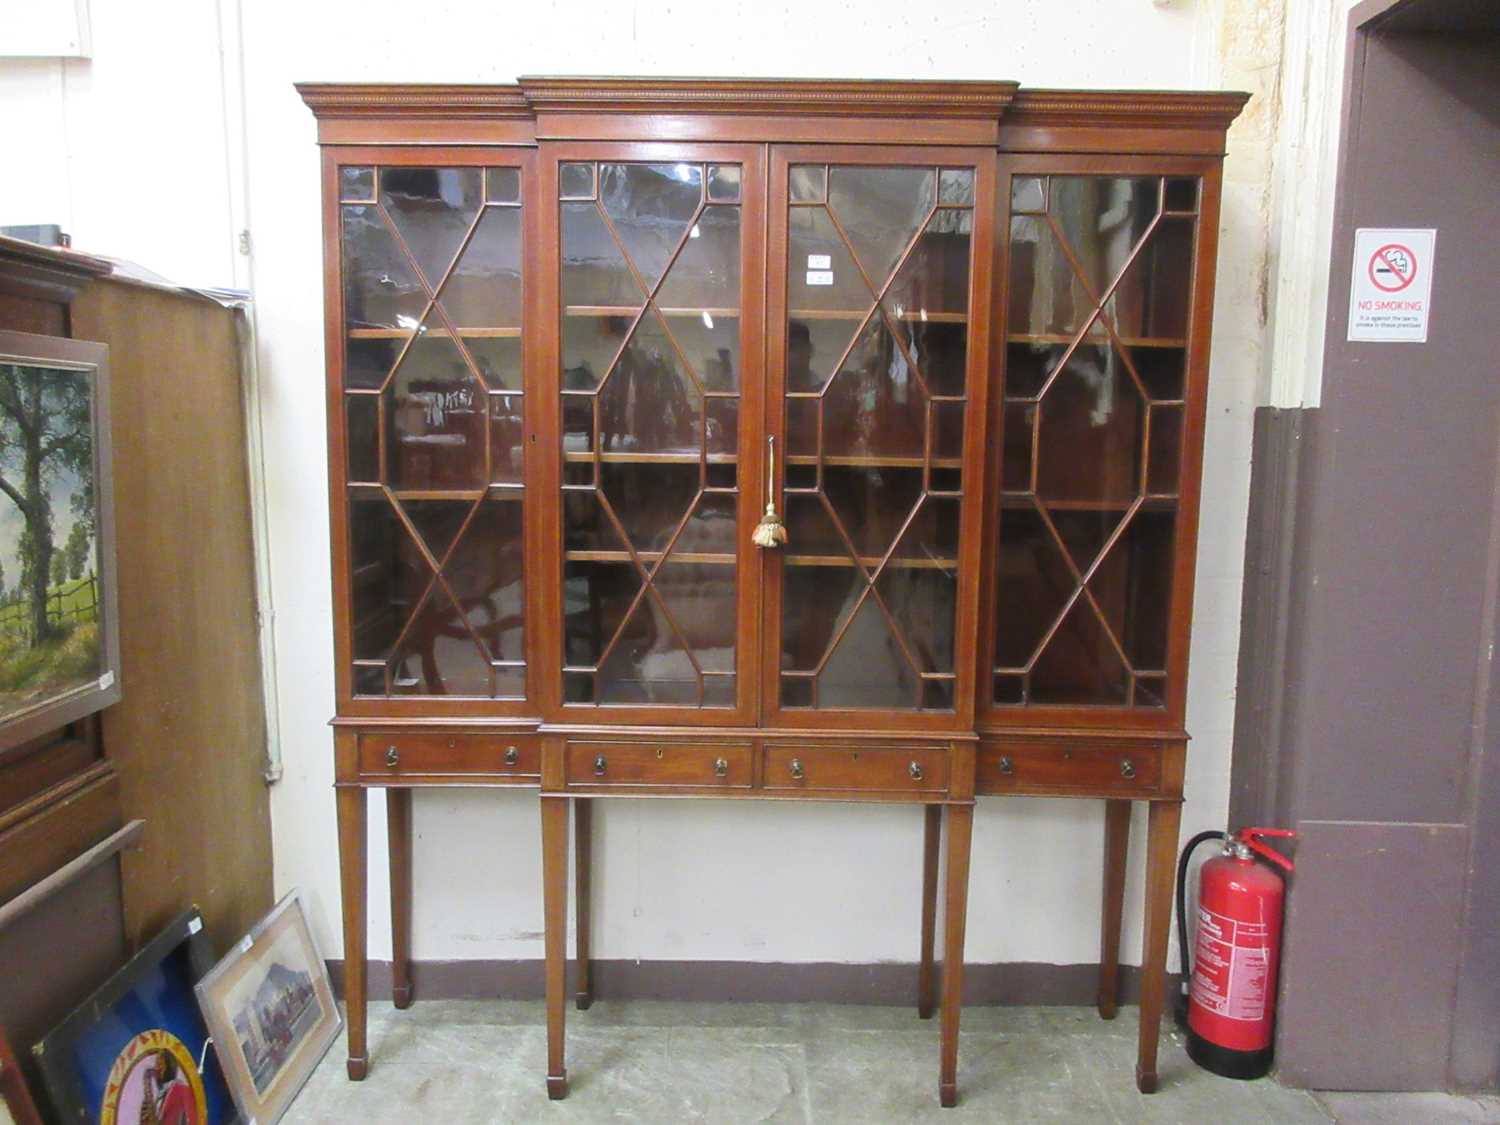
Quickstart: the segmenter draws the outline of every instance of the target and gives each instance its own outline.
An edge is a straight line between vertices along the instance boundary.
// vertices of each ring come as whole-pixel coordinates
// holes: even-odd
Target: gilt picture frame
[[[310,926],[299,889],[290,892],[196,985],[199,1004],[216,1044],[230,1092],[244,1120],[261,1125],[272,1125],[283,1115],[342,1029],[343,1018],[332,991],[330,978]]]
[[[0,330],[0,753],[104,708],[121,698],[109,412],[109,356],[105,344]]]

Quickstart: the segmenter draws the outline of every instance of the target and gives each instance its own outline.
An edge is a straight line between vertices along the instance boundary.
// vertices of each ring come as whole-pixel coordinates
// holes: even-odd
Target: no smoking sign
[[[1436,230],[1403,230],[1363,227],[1355,232],[1348,334],[1349,341],[1398,342],[1425,342],[1427,338]]]

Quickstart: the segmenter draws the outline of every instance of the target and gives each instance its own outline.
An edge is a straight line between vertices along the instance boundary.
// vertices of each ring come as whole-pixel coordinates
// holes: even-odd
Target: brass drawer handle
[[[504,763],[508,766],[513,766],[519,763],[519,752],[516,746],[510,746],[506,748],[504,755]]]
[[[399,766],[399,752],[395,744],[387,747],[385,755],[385,762],[387,766],[393,768]]]
[[[714,762],[714,772],[717,777],[722,778],[727,777],[729,765],[726,758],[720,757]]]
[[[1126,758],[1121,761],[1120,768],[1122,777],[1128,780],[1136,777],[1137,771],[1133,759]]]
[[[790,774],[793,779],[800,780],[804,778],[804,772],[803,765],[800,758],[793,758],[790,763]]]
[[[922,766],[918,761],[914,760],[909,763],[909,769],[910,777],[915,781],[922,781],[924,774]]]
[[[1008,756],[1002,756],[999,760],[998,765],[1000,772],[1008,775],[1014,773],[1014,765],[1012,759]]]
[[[598,754],[594,760],[593,769],[595,776],[604,776],[606,771],[606,757],[602,754]]]

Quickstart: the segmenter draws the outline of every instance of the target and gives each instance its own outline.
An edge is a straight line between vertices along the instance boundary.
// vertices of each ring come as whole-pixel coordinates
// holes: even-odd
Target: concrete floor
[[[938,1026],[907,1009],[827,1005],[631,1002],[599,1000],[588,1013],[568,1009],[569,1098],[556,1104],[545,1099],[545,1022],[540,1002],[420,1001],[403,1013],[384,1003],[370,1005],[370,1077],[358,1084],[345,1080],[343,1043],[336,1043],[283,1121],[290,1123],[529,1122],[849,1122],[861,1125],[916,1121],[1175,1123],[1326,1125],[1333,1117],[1311,1096],[1267,1081],[1239,1082],[1213,1077],[1188,1061],[1175,1028],[1163,1036],[1160,1093],[1144,1098],[1133,1088],[1136,1010],[1126,1008],[1109,1024],[1086,1008],[971,1008],[964,1011],[959,1070],[960,1105],[944,1112],[937,1105]],[[1402,1121],[1434,1121],[1425,1114]]]

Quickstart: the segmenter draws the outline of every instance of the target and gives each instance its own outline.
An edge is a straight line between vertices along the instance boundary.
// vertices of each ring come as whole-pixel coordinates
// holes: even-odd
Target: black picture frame
[[[198,1095],[205,1125],[236,1124],[241,1120],[228,1091],[216,1056],[209,1049],[209,1032],[196,1002],[195,985],[214,967],[214,956],[197,909],[182,913],[31,1049],[55,1118],[59,1122],[109,1122],[114,1115],[105,1105],[110,1094],[150,1080],[133,1077],[146,1056],[172,1052],[179,1068],[184,1057],[203,1064],[195,1086],[189,1073],[182,1076],[190,1098]],[[137,1115],[119,1119],[118,1125],[136,1125]],[[167,1032],[168,1044],[157,1032]]]
[[[34,367],[85,380],[89,389],[89,464],[92,475],[95,570],[95,586],[90,592],[94,617],[98,628],[98,671],[95,677],[12,706],[0,696],[0,754],[96,712],[121,699],[110,420],[109,415],[109,352],[106,344],[12,331],[0,331],[0,373],[12,366]],[[78,612],[71,599],[65,607],[59,587],[58,615]],[[14,496],[0,496],[0,503],[15,508]],[[9,575],[9,582],[18,582],[20,575]]]

